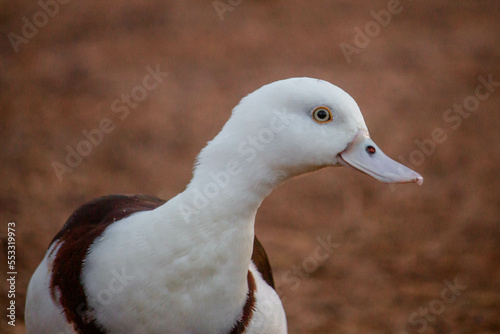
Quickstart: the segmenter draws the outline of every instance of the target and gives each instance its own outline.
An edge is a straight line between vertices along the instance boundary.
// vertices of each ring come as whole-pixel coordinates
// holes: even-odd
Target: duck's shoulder
[[[89,249],[93,243],[111,224],[137,212],[152,210],[162,205],[165,201],[155,197],[142,195],[110,195],[95,199],[79,207],[69,218],[63,227],[51,242],[49,249],[52,249],[51,253],[57,250],[53,259],[51,271],[50,289],[52,297],[63,309],[68,322],[83,332],[88,333],[102,333],[91,316],[87,315],[89,311],[85,294],[81,279],[82,268]]]
[[[109,225],[114,222],[124,218],[136,212],[155,209],[165,203],[165,201],[153,196],[141,195],[109,195],[95,199],[84,204],[77,209],[69,218],[63,227],[51,242],[51,244],[58,240],[66,238],[71,234],[82,236],[82,233],[86,234],[94,230],[100,234]]]

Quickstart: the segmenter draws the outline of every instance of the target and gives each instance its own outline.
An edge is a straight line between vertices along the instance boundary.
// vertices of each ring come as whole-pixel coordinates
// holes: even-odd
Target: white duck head
[[[291,78],[266,85],[245,97],[234,109],[231,117],[222,130],[200,154],[196,172],[222,169],[221,162],[227,164],[229,157],[243,168],[252,170],[268,179],[270,183],[276,183],[287,178],[328,166],[349,166],[367,174],[382,182],[393,183],[403,183],[414,182],[420,185],[424,182],[422,176],[388,157],[382,151],[371,139],[360,109],[352,97],[340,88],[326,81],[310,78]],[[254,179],[256,175],[247,175]]]

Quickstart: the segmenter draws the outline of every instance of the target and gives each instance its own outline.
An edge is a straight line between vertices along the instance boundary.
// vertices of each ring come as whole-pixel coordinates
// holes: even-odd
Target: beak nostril
[[[376,153],[376,149],[372,146],[367,146],[366,148],[366,152],[371,155]]]

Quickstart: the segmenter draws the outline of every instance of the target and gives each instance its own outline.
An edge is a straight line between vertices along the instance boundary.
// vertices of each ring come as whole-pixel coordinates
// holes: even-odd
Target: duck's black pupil
[[[322,110],[318,111],[317,115],[319,119],[325,119],[327,116],[327,112],[325,110]]]
[[[373,146],[367,146],[366,149],[367,153],[372,154],[373,154],[377,151],[376,150]]]

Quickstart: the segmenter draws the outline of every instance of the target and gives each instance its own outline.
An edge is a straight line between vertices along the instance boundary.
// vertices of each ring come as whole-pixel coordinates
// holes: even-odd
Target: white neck
[[[224,131],[200,153],[192,180],[184,192],[178,196],[184,205],[182,212],[184,221],[196,228],[200,228],[207,233],[213,233],[213,242],[217,242],[223,249],[225,253],[233,255],[234,263],[228,263],[230,270],[243,280],[246,286],[246,278],[253,245],[255,215],[265,197],[287,177],[275,173],[258,158],[246,159],[237,151],[238,141],[228,144],[224,139]]]
[[[196,258],[189,263],[193,270],[186,275],[200,277],[206,289],[203,296],[197,295],[204,303],[217,301],[217,305],[224,305],[225,309],[214,310],[213,319],[231,314],[237,319],[245,302],[248,289],[247,276],[253,247],[255,215],[264,198],[277,186],[286,179],[286,175],[273,172],[258,156],[251,160],[238,152],[238,141],[229,142],[224,139],[224,129],[200,154],[193,178],[186,190],[168,202],[157,211],[160,215],[168,218],[164,233],[170,235],[169,242],[177,244],[179,249],[191,252]]]

